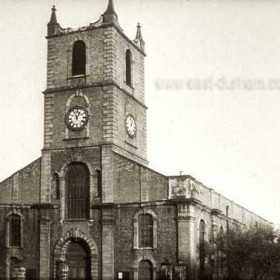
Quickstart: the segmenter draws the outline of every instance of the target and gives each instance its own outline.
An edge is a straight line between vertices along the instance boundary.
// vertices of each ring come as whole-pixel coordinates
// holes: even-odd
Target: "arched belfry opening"
[[[83,75],[87,74],[86,73],[86,46],[84,42],[80,40],[79,40],[75,42],[73,46],[72,61],[72,76]]]
[[[127,50],[126,53],[126,84],[130,86],[132,86],[132,55],[130,50]]]

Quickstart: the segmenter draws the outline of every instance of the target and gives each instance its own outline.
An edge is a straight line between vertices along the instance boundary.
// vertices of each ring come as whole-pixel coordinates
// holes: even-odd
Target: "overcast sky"
[[[146,43],[146,103],[149,108],[148,115],[148,152],[150,167],[166,175],[188,174],[234,201],[276,223],[280,222],[280,147],[280,5],[280,1],[264,1],[164,0],[115,0],[115,6],[121,26],[130,39],[134,39],[137,22],[141,23],[143,36]],[[47,0],[39,1],[1,0],[0,21],[1,50],[0,55],[1,136],[0,155],[0,180],[4,179],[40,156],[43,145],[43,91],[46,87],[46,26],[50,18],[51,7],[54,3],[57,8],[57,18],[62,27],[80,27],[96,21],[106,8],[108,0]]]

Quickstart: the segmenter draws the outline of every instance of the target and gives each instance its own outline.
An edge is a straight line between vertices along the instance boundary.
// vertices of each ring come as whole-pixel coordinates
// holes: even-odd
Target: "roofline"
[[[72,34],[80,33],[85,32],[90,30],[94,30],[103,28],[114,27],[122,36],[125,39],[136,49],[145,57],[146,55],[146,53],[140,48],[130,39],[128,37],[122,30],[120,27],[113,23],[109,23],[107,24],[103,24],[99,26],[93,26],[91,25],[83,27],[80,27],[76,30],[72,30],[66,33],[61,32],[60,34],[53,35],[49,35],[44,38],[49,39],[58,37],[65,36]],[[71,28],[65,28],[65,30],[69,29]]]

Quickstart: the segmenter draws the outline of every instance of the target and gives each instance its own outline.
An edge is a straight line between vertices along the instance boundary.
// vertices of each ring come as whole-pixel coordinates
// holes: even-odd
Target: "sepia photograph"
[[[280,2],[275,0],[78,0],[2,0],[0,12],[0,98],[1,102],[0,179],[0,279],[7,280],[75,280],[280,280],[280,28]]]

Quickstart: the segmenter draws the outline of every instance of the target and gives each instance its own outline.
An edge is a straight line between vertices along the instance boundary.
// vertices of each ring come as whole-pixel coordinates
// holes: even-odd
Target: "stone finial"
[[[57,34],[60,27],[57,21],[56,14],[56,9],[54,4],[51,10],[52,10],[52,11],[50,20],[47,26],[48,26],[48,36],[55,35]]]
[[[51,10],[52,10],[51,18],[49,24],[57,24],[56,11],[55,5],[54,4]]]
[[[114,5],[113,0],[109,0],[108,6],[106,11],[104,12],[107,13],[116,13],[114,7]]]
[[[136,36],[134,40],[135,43],[144,51],[145,51],[145,43],[142,36],[141,27],[140,23],[137,24],[137,29]]]
[[[106,10],[102,16],[103,16],[103,23],[107,24],[109,23],[113,23],[118,26],[119,26],[118,17],[115,11],[114,6],[113,0],[109,0],[107,9]]]

